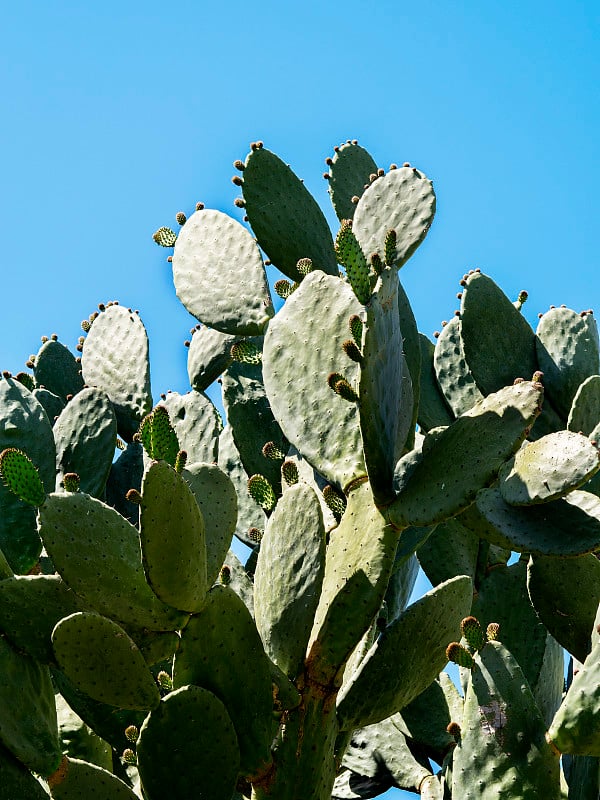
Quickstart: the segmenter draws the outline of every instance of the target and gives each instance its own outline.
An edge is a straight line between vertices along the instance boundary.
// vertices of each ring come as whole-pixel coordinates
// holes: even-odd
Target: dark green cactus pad
[[[382,259],[385,258],[385,239],[388,229],[396,230],[396,251],[393,263],[399,268],[404,264],[424,239],[432,223],[435,212],[436,200],[431,181],[419,170],[409,167],[403,167],[389,172],[372,183],[360,198],[353,219],[353,229],[365,254],[378,253]]]
[[[78,494],[51,494],[39,512],[40,533],[46,549],[57,569],[67,584],[91,606],[99,612],[120,622],[154,630],[176,630],[185,623],[187,615],[163,604],[148,585],[143,571],[138,531],[113,509],[88,495]]]
[[[263,369],[259,363],[255,365],[235,362],[231,364],[222,378],[223,403],[236,447],[239,453],[244,468],[248,476],[258,473],[265,476],[279,495],[281,488],[280,464],[263,456],[262,449],[267,442],[273,442],[280,450],[287,451],[287,442],[271,409],[265,390],[263,379]]]
[[[53,800],[80,800],[93,797],[99,800],[138,800],[137,795],[122,781],[111,772],[99,766],[82,760],[66,757],[67,764],[61,765],[61,770],[49,781],[51,793]]]
[[[84,384],[81,365],[65,345],[53,339],[49,339],[43,344],[35,358],[33,371],[37,385],[43,387],[58,396],[64,401],[68,395],[75,395],[82,389]]]
[[[219,437],[219,466],[230,479],[234,485],[237,497],[237,519],[235,534],[241,541],[250,546],[254,544],[247,532],[254,527],[264,531],[266,521],[264,511],[255,502],[248,492],[247,486],[248,476],[241,464],[241,460],[233,439],[232,429],[230,425],[226,425]]]
[[[479,548],[479,537],[462,525],[459,519],[451,518],[437,525],[432,533],[418,549],[417,554],[420,564],[427,577],[433,586],[443,582],[456,575],[467,575],[474,580],[476,571]]]
[[[399,545],[396,554],[394,565],[384,600],[386,615],[386,620],[388,624],[397,619],[407,606],[419,573],[419,563],[415,554],[406,555],[402,552],[403,548]]]
[[[563,771],[566,777],[569,789],[569,800],[597,800],[600,793],[600,763],[598,759],[594,757],[584,756],[577,756],[563,755],[562,760]]]
[[[231,352],[231,346],[238,340],[236,336],[224,333],[205,326],[201,326],[193,332],[188,352],[187,368],[190,385],[197,391],[203,391],[217,379],[227,368],[232,361]]]
[[[544,739],[545,725],[519,665],[504,645],[498,642],[490,642],[480,653],[475,655],[476,667],[472,672],[465,700],[464,714],[459,743],[454,751],[452,774],[452,795],[465,800],[506,800],[517,797],[530,800],[542,797],[552,800],[560,800],[559,759]]]
[[[57,395],[45,388],[38,388],[33,389],[32,394],[45,410],[50,422],[53,423],[65,407],[65,402]]]
[[[128,628],[126,630],[138,647],[147,665],[153,667],[162,662],[171,661],[173,656],[179,645],[179,635],[175,632],[158,632]]]
[[[53,428],[57,455],[57,491],[66,473],[75,472],[80,476],[80,491],[99,497],[103,495],[114,455],[117,432],[116,418],[112,404],[105,392],[91,387],[81,390],[67,405],[57,420]]]
[[[126,710],[96,701],[80,690],[58,669],[52,668],[51,672],[53,682],[57,689],[77,715],[98,735],[110,744],[118,753],[122,753],[124,749],[131,746],[125,734],[125,729],[130,725],[141,726],[146,716],[146,712],[137,710]]]
[[[49,796],[43,786],[15,756],[0,743],[0,800],[48,800]]]
[[[473,501],[478,490],[492,481],[502,464],[519,446],[539,413],[541,390],[534,383],[523,382],[505,388],[485,398],[438,435],[429,449],[424,449],[421,460],[417,463],[401,493],[389,509],[391,521],[398,525],[428,526],[458,513]],[[478,459],[473,458],[473,452],[478,452]]]
[[[142,419],[151,409],[152,403],[148,354],[148,339],[143,323],[137,314],[119,305],[111,305],[96,317],[84,343],[82,355],[82,370],[85,383],[90,386],[95,386],[107,393],[115,408],[119,435],[129,443],[137,430]]]
[[[412,401],[407,408],[403,388],[402,334],[400,330],[398,304],[398,280],[396,271],[386,268],[378,280],[372,299],[366,310],[366,322],[363,333],[363,360],[361,364],[358,390],[361,398],[359,405],[360,426],[366,467],[376,503],[383,505],[394,497],[393,484],[394,467],[401,454],[406,436],[406,425],[402,423],[402,416],[412,421]]]
[[[0,635],[0,673],[2,677],[0,684],[0,741],[29,769],[43,776],[48,776],[57,768],[62,755],[59,742],[54,693],[48,668],[29,657],[17,651]]]
[[[255,620],[267,654],[284,673],[293,678],[300,672],[320,595],[325,565],[325,533],[319,500],[314,490],[304,483],[298,483],[286,490],[269,521],[260,547],[254,581],[255,589]]]
[[[428,756],[438,763],[442,763],[445,754],[454,741],[454,737],[447,730],[449,723],[454,722],[461,726],[463,711],[463,700],[451,678],[446,672],[442,672],[431,684],[399,713],[396,723],[411,740],[424,749]]]
[[[582,382],[575,394],[569,414],[567,426],[568,430],[582,433],[587,436],[591,435],[600,421],[600,375],[593,375]]]
[[[0,483],[0,546],[7,561],[13,571],[19,574],[28,573],[37,563],[42,550],[42,543],[38,534],[36,524],[36,513],[35,508],[27,504],[12,494],[7,487]]]
[[[0,549],[0,580],[13,577],[14,573],[2,551]]]
[[[0,453],[0,475],[5,486],[18,498],[29,505],[36,507],[41,506],[45,500],[46,494],[37,468],[25,453],[13,448],[7,448]]]
[[[470,408],[483,397],[476,384],[465,358],[461,332],[461,319],[454,315],[447,324],[442,328],[435,347],[434,356],[434,366],[437,380],[447,402],[457,417]]]
[[[95,733],[91,729],[70,707],[58,692],[55,696],[60,741],[63,753],[71,758],[81,759],[112,772],[112,751],[110,745]]]
[[[171,606],[191,613],[199,611],[203,606],[207,589],[206,553],[204,520],[193,493],[187,482],[166,461],[158,461],[151,464],[144,476],[142,484],[142,500],[140,518],[140,538],[144,569],[149,584],[159,599]]]
[[[235,487],[229,477],[216,464],[189,464],[183,472],[182,477],[189,486],[201,511],[205,529],[207,586],[210,587],[216,579],[227,554],[237,524],[237,497]]]
[[[255,336],[262,333],[274,313],[261,254],[254,238],[240,223],[220,211],[201,209],[189,218],[178,236],[173,255],[173,278],[177,295],[188,311],[200,321],[226,334]]]
[[[383,514],[375,507],[369,483],[362,483],[350,493],[346,510],[338,527],[332,532],[327,550],[323,586],[308,646],[307,668],[312,678],[325,686],[334,679],[341,680],[341,671],[357,643],[369,627],[380,609],[394,564],[394,559],[399,533],[388,525]]]
[[[421,366],[419,388],[420,397],[418,410],[417,421],[422,431],[426,432],[433,428],[450,425],[454,419],[454,415],[447,403],[438,383],[434,365],[435,346],[424,334],[420,333],[419,338],[421,358]]]
[[[319,473],[332,483],[344,487],[355,479],[365,475],[357,407],[335,394],[327,384],[330,373],[343,373],[351,384],[357,381],[359,365],[347,358],[341,346],[348,337],[348,321],[352,315],[360,313],[361,307],[348,284],[337,278],[326,275],[317,270],[306,277],[271,323],[265,337],[263,370],[265,387],[272,410],[284,434]],[[303,375],[303,389],[299,392],[297,377]]]
[[[535,334],[525,319],[501,289],[486,275],[480,272],[473,272],[467,278],[462,294],[460,328],[466,362],[480,391],[486,395],[512,383],[517,377],[529,379],[538,368],[535,343]]]
[[[583,491],[572,492],[564,498],[533,506],[512,506],[505,502],[498,489],[483,489],[477,495],[475,504],[460,519],[470,530],[498,546],[519,552],[527,552],[535,555],[565,557],[579,556],[597,550],[600,546],[600,499],[591,493]]]
[[[473,587],[471,579],[466,576],[458,576],[436,587],[410,606],[398,619],[386,628],[338,697],[338,716],[341,728],[347,730],[377,722],[400,710],[418,696],[438,675],[447,662],[445,647],[460,636],[460,622],[470,611]],[[379,687],[376,696],[368,688],[373,686]],[[395,665],[390,671],[389,664]]]
[[[163,698],[160,706],[149,715],[141,728],[137,747],[138,765],[145,798],[149,800],[164,800],[166,794],[173,800],[188,800],[193,797],[215,800],[231,800],[236,783],[240,762],[236,733],[226,708],[220,700],[209,691],[194,685],[182,687]]]
[[[221,418],[216,408],[210,399],[203,392],[191,391],[183,395],[170,391],[161,402],[162,406],[166,407],[179,442],[180,448],[186,452],[188,457],[188,463],[210,463],[216,460],[218,448],[218,438],[222,428]]]
[[[125,709],[148,710],[157,706],[160,701],[160,693],[152,675],[136,644],[119,625],[106,618],[95,613],[79,612],[65,618],[58,623],[52,632],[52,643],[57,663],[66,676],[81,690],[95,700]]]
[[[590,637],[597,609],[600,602],[600,562],[595,554],[589,554],[576,558],[564,559],[536,556],[531,558],[528,565],[527,585],[530,598],[536,612],[548,630],[556,640],[580,661],[583,662],[591,650]]]
[[[387,790],[391,786],[411,791],[417,792],[423,780],[432,774],[427,759],[421,755],[417,758],[411,749],[404,734],[398,726],[399,718],[395,715],[374,725],[367,726],[353,733],[350,743],[342,760],[342,767],[352,773],[355,779],[342,775],[337,778],[332,795],[333,798],[350,798],[357,796],[340,790],[345,783],[349,790],[358,777],[370,779],[370,790],[368,794],[361,790],[360,797],[372,797]]]
[[[331,275],[339,274],[330,230],[322,211],[303,183],[279,157],[261,146],[250,151],[245,162],[242,188],[248,220],[261,248],[276,267],[294,281],[301,281],[303,276],[298,272],[297,263],[301,258],[311,258],[316,269]]]
[[[131,488],[141,492],[141,484],[144,466],[143,459],[143,448],[141,444],[136,442],[131,442],[112,465],[106,486],[106,502],[132,523],[137,526],[139,515],[139,505],[131,502],[126,498],[127,493]]]
[[[528,505],[547,502],[563,496],[574,489],[582,487],[600,468],[600,452],[586,437],[580,434],[563,430],[543,437],[534,442],[525,444],[499,472],[499,489],[504,500],[512,505]]]
[[[377,174],[378,167],[369,153],[355,141],[349,141],[337,147],[331,160],[327,162],[329,166],[328,190],[334,210],[339,220],[352,219],[356,208],[356,203],[351,199],[362,196],[371,174]]]
[[[169,413],[165,406],[157,405],[149,414],[144,417],[140,425],[139,431],[136,437],[142,444],[145,452],[150,459],[157,460],[163,460],[173,467],[181,448],[176,434],[169,417]]]
[[[480,584],[478,593],[473,603],[472,612],[484,629],[492,622],[500,624],[499,639],[520,665],[543,716],[548,724],[560,702],[563,688],[563,651],[550,635],[538,617],[531,603],[527,590],[527,566],[525,562],[518,562],[508,567],[501,566],[492,570]]]
[[[241,770],[246,776],[261,772],[270,761],[270,747],[272,739],[271,719],[273,702],[270,666],[254,622],[244,603],[230,587],[216,585],[208,592],[206,605],[200,613],[193,616],[183,632],[180,647],[175,657],[173,679],[175,689],[190,684],[204,687],[216,695],[225,705],[233,723],[239,741]]]
[[[54,655],[51,642],[52,630],[61,619],[76,612],[85,610],[85,605],[63,581],[58,575],[37,575],[33,576],[17,576],[0,581],[0,630],[16,648],[44,664],[54,663]]]
[[[420,399],[421,367],[421,349],[416,321],[407,294],[399,280],[398,291],[398,302],[400,326],[403,343],[403,350],[405,361],[405,369],[407,366],[409,372],[413,398],[413,412],[409,427],[409,432],[404,446],[406,450],[410,450],[414,445],[414,432],[416,428]]]
[[[570,412],[573,400],[581,384],[588,378],[599,373],[600,368],[598,332],[596,322],[592,314],[586,313],[580,315],[568,308],[552,308],[541,317],[536,333],[536,349],[539,368],[544,372],[544,382],[550,399],[561,415],[566,419]]]

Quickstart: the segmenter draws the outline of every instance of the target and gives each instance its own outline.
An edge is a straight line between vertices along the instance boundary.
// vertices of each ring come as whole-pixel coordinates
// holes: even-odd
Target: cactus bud
[[[127,747],[122,754],[122,759],[124,763],[135,766],[137,763],[137,759],[135,754],[133,750]]]
[[[282,465],[281,470],[282,476],[285,482],[290,486],[298,483],[299,478],[298,469],[296,463],[290,460],[286,460]]]
[[[292,285],[292,283],[285,279],[281,279],[276,281],[274,285],[275,292],[283,299],[287,299],[295,290],[297,284]]]
[[[185,467],[187,462],[188,455],[186,451],[180,450],[177,455],[175,461],[174,468],[176,473],[181,474]]]
[[[222,585],[226,586],[230,584],[231,580],[231,568],[227,565],[223,565],[220,571],[219,576],[219,580]]]
[[[337,522],[339,523],[346,508],[347,503],[345,497],[338,492],[333,486],[328,485],[323,488],[322,494],[326,504],[332,512]]]
[[[267,511],[272,511],[277,503],[277,499],[273,489],[268,481],[263,475],[255,474],[248,479],[248,491],[257,504]]]
[[[329,373],[327,380],[329,387],[335,392],[335,384],[339,381],[344,379],[344,376],[339,373]]]
[[[333,388],[337,395],[350,402],[359,402],[359,396],[346,379],[342,378],[335,383]]]
[[[262,360],[262,354],[259,348],[254,343],[249,340],[242,340],[232,345],[230,352],[232,359],[237,362],[252,364],[260,364]]]
[[[137,505],[141,505],[142,501],[142,496],[138,490],[134,488],[130,488],[127,492],[125,496],[126,500]]]
[[[446,656],[448,660],[459,665],[460,666],[468,668],[472,668],[474,664],[473,656],[471,654],[464,646],[456,642],[451,642],[446,649]]]
[[[154,233],[152,237],[156,244],[163,247],[174,247],[177,237],[174,231],[167,227],[161,227]]]
[[[354,340],[350,339],[343,342],[342,347],[344,351],[349,358],[357,363],[362,363],[363,359],[362,353],[359,348],[356,344]]]
[[[447,725],[446,730],[455,740],[459,740],[461,735],[461,728],[459,724],[453,721],[452,721]]]
[[[244,169],[244,165],[243,161],[239,160],[234,161],[233,165],[236,170],[243,171]]]
[[[248,538],[255,544],[260,544],[264,535],[264,531],[256,527],[249,527],[247,534]]]
[[[369,275],[369,270],[366,260],[359,243],[352,229],[352,220],[341,220],[341,225],[335,240],[335,251],[338,262],[345,268],[347,277],[358,300],[364,305],[368,304],[371,294]]]
[[[174,467],[180,449],[178,439],[170,421],[167,409],[163,406],[158,405],[147,415],[143,418],[138,432],[140,441],[149,457],[156,460],[163,460]]]
[[[180,211],[176,214],[175,218],[177,222],[180,226],[183,226],[187,220],[185,213]]]
[[[139,732],[138,728],[134,725],[129,725],[125,730],[125,736],[129,742],[136,742],[139,736]]]
[[[35,380],[30,374],[23,372],[19,372],[15,377],[17,381],[18,381],[23,385],[30,391],[34,390],[36,385]]]
[[[173,683],[171,678],[166,671],[163,670],[158,673],[157,677],[157,681],[161,689],[165,691],[172,691],[173,687]]]
[[[355,314],[350,317],[349,322],[349,326],[352,337],[359,348],[362,346],[363,323],[359,316]]]
[[[486,630],[486,636],[488,641],[494,641],[498,639],[498,635],[500,627],[498,623],[489,623]]]
[[[196,209],[196,211],[200,211],[204,209],[204,203],[200,202],[197,202],[195,207]]]
[[[264,457],[270,459],[270,460],[281,461],[285,460],[285,454],[274,442],[270,441],[263,446],[261,453]]]
[[[395,229],[391,229],[386,232],[384,247],[384,258],[386,266],[392,266],[396,259],[397,239],[397,235]]]
[[[483,630],[478,620],[474,616],[469,616],[461,621],[461,632],[470,647],[476,650],[481,650],[485,643],[485,638]]]
[[[521,310],[522,306],[526,301],[528,297],[528,291],[522,290],[519,294],[517,300],[513,304],[517,310]]]
[[[298,271],[301,275],[305,276],[314,270],[312,259],[308,258],[302,258],[298,260],[296,267]]]
[[[378,253],[372,253],[370,258],[371,266],[376,275],[381,275],[384,267],[382,260]]]
[[[80,477],[77,473],[69,472],[64,475],[63,480],[63,484],[65,491],[70,492],[78,492],[80,487]]]

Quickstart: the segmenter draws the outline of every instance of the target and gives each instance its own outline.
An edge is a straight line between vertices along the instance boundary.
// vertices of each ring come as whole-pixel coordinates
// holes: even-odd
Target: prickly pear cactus
[[[31,372],[0,378],[0,797],[189,799],[318,800],[374,797],[395,785],[431,799],[596,798],[600,781],[600,455],[600,347],[593,313],[552,308],[534,331],[523,315],[524,292],[514,301],[478,269],[461,278],[460,309],[433,343],[419,331],[397,271],[412,259],[433,221],[437,199],[430,179],[407,163],[383,171],[355,139],[346,141],[327,159],[329,191],[340,226],[334,231],[299,177],[259,141],[235,164],[248,226],[203,205],[176,215],[179,232],[161,226],[153,239],[169,250],[176,294],[199,321],[188,343],[190,392],[151,398],[147,334],[138,314],[112,301],[83,320],[77,358],[52,336],[28,362]],[[273,286],[284,304],[275,312],[262,254],[288,277]],[[412,597],[419,562],[434,588],[419,599]],[[205,392],[216,379],[222,384],[224,420]],[[571,660],[565,694],[564,654]]]

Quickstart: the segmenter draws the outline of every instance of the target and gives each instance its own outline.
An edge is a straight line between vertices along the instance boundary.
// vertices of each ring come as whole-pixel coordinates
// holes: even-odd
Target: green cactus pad
[[[43,344],[35,358],[34,367],[34,374],[37,385],[42,387],[58,396],[64,401],[68,395],[76,395],[83,387],[82,368],[68,348],[56,340],[50,339]]]
[[[398,298],[398,280],[396,271],[386,268],[378,280],[371,302],[366,310],[366,322],[363,334],[363,360],[360,371],[359,392],[361,399],[359,406],[360,425],[366,466],[375,499],[378,504],[384,504],[393,498],[393,477],[395,465],[401,455],[406,435],[406,425],[402,423],[402,415],[411,421],[413,415],[412,401],[407,409],[406,398],[403,394],[403,381],[402,336],[399,323]]]
[[[474,580],[479,552],[479,540],[478,536],[461,524],[460,518],[451,518],[437,525],[431,534],[418,548],[417,555],[420,564],[427,577],[433,586],[449,579],[455,575],[467,575]]]
[[[242,190],[249,222],[260,246],[278,269],[294,281],[302,281],[302,275],[298,272],[297,263],[301,258],[311,258],[316,269],[331,275],[338,275],[337,264],[331,234],[326,220],[320,208],[303,183],[279,157],[265,148],[261,147],[251,150],[245,161]]]
[[[328,191],[336,214],[339,220],[352,219],[356,209],[356,203],[351,199],[362,196],[371,174],[377,174],[377,165],[369,153],[355,141],[349,141],[337,147],[329,165]]]
[[[338,527],[332,532],[327,550],[323,586],[308,646],[307,668],[312,678],[325,685],[341,678],[341,671],[356,644],[367,630],[381,607],[392,570],[399,533],[388,525],[382,513],[375,507],[369,483],[362,483],[350,493],[346,510]]]
[[[143,460],[143,446],[135,441],[129,444],[112,465],[106,487],[106,503],[115,508],[119,513],[133,524],[137,525],[139,517],[139,506],[127,500],[126,495],[131,488],[140,491],[144,465]]]
[[[280,450],[287,451],[287,442],[273,414],[265,390],[263,379],[263,368],[259,365],[233,363],[224,374],[222,380],[223,403],[234,440],[244,468],[248,476],[258,473],[263,474],[279,494],[281,487],[280,465],[276,462],[266,458],[261,451],[267,442],[273,442]]]
[[[0,800],[48,800],[49,796],[44,787],[18,759],[0,743]]]
[[[567,426],[568,430],[576,432],[580,432],[589,437],[594,431],[600,420],[600,375],[592,375],[581,383],[575,394],[569,414]]]
[[[393,264],[399,268],[406,262],[425,237],[434,218],[436,201],[432,184],[420,170],[409,167],[403,167],[391,171],[386,175],[375,180],[361,196],[353,218],[353,230],[365,254],[378,253],[381,258],[385,258],[385,238],[388,230],[394,229],[397,236],[395,258],[387,264]]]
[[[24,502],[35,507],[41,506],[45,500],[46,494],[37,468],[24,452],[13,448],[7,448],[0,453],[0,475],[5,485],[13,494]]]
[[[181,395],[176,392],[169,392],[160,404],[168,410],[170,419],[178,439],[180,448],[187,453],[188,463],[210,463],[216,460],[218,447],[218,438],[222,428],[222,423],[220,415],[211,400],[203,392],[191,391],[185,394]]]
[[[406,441],[403,446],[409,451],[414,445],[414,433],[416,429],[420,398],[421,368],[421,349],[416,321],[409,299],[400,281],[398,281],[398,303],[400,326],[403,343],[403,354],[410,377],[413,399],[413,412]]]
[[[395,524],[425,526],[433,524],[458,513],[472,502],[478,490],[493,480],[502,463],[518,448],[539,413],[541,390],[533,383],[524,382],[508,387],[486,397],[439,434],[414,468],[398,498],[389,508],[390,520]],[[477,460],[472,457],[474,452],[478,453]]]
[[[346,275],[359,302],[365,305],[369,302],[371,294],[370,273],[366,258],[352,230],[351,220],[343,220],[335,241],[335,247],[337,260],[346,269]]]
[[[245,774],[253,774],[262,770],[270,762],[272,695],[271,675],[268,661],[253,620],[243,602],[231,588],[217,585],[208,592],[206,605],[200,613],[193,616],[182,633],[181,644],[175,657],[173,679],[176,688],[191,684],[204,687],[215,694],[225,705],[233,722],[239,741],[241,770]]]
[[[452,774],[452,795],[463,800],[502,800],[517,797],[527,800],[543,797],[549,800],[561,800],[559,777],[559,760],[545,740],[545,725],[519,665],[504,646],[498,642],[491,642],[475,657],[476,667],[472,672],[466,696],[460,740],[454,752]]]
[[[106,618],[95,613],[79,612],[62,619],[53,630],[52,643],[56,659],[60,668],[75,686],[95,700],[125,709],[148,710],[157,706],[160,701],[160,693],[152,675],[136,644],[119,625]]]
[[[137,747],[138,765],[145,798],[149,800],[164,800],[166,795],[173,800],[188,800],[193,797],[215,800],[231,800],[236,783],[240,762],[235,730],[224,704],[209,691],[194,685],[182,687],[163,698],[159,707],[148,716],[141,729]]]
[[[65,406],[65,402],[57,395],[44,388],[37,387],[32,391],[32,395],[40,404],[45,410],[49,420],[53,425],[55,418],[59,416]]]
[[[572,490],[583,486],[600,468],[600,454],[596,447],[583,435],[567,431],[561,431],[544,436],[533,443],[526,443],[499,472],[499,490],[505,501],[516,506],[543,503],[562,497]]]
[[[400,710],[418,696],[435,679],[446,663],[446,645],[460,637],[460,622],[470,611],[473,588],[471,579],[466,576],[458,576],[438,586],[412,605],[393,623],[387,627],[367,655],[359,668],[338,698],[338,716],[341,728],[346,730],[377,722]],[[377,697],[368,689],[373,685],[378,686]],[[390,671],[389,664],[395,665]]]
[[[139,440],[142,444],[146,453],[151,460],[163,460],[173,467],[180,449],[179,441],[170,420],[168,411],[165,406],[158,405],[147,415],[142,420],[138,434]]]
[[[555,639],[582,663],[591,650],[590,638],[598,605],[600,601],[600,562],[595,554],[587,554],[577,558],[565,559],[537,556],[531,558],[528,565],[527,585],[529,596],[538,616]]]
[[[29,769],[44,776],[48,776],[57,768],[62,755],[59,741],[53,688],[48,668],[29,657],[18,652],[0,635],[0,673],[2,677],[0,684],[0,742]]]
[[[56,446],[57,462],[57,492],[66,473],[73,472],[78,473],[80,480],[80,491],[99,497],[103,496],[104,491],[114,456],[117,428],[116,418],[112,404],[105,392],[91,387],[81,390],[67,405],[58,418],[53,429]]]
[[[152,403],[148,354],[148,339],[143,323],[137,314],[119,305],[111,305],[97,316],[85,340],[82,355],[82,370],[85,383],[90,386],[95,386],[107,393],[115,408],[119,435],[129,442],[138,428],[142,418],[151,410]]]
[[[60,739],[63,753],[71,758],[78,758],[112,772],[112,751],[110,745],[95,733],[91,729],[70,707],[58,692],[55,696]]]
[[[240,457],[234,442],[231,425],[227,425],[220,434],[219,441],[219,466],[233,483],[237,497],[237,521],[235,531],[235,535],[246,544],[254,546],[247,532],[252,528],[264,530],[266,518],[264,512],[255,502],[248,492],[247,485],[248,477],[241,464]]]
[[[517,378],[530,378],[538,368],[534,333],[524,317],[491,278],[481,272],[473,272],[467,278],[462,294],[461,306],[460,329],[466,363],[480,391],[486,395],[512,383]]]
[[[329,387],[327,379],[332,372],[342,372],[352,384],[357,380],[359,366],[345,355],[341,345],[347,336],[349,318],[361,311],[361,307],[349,286],[340,279],[316,271],[309,274],[271,323],[265,337],[263,369],[265,387],[272,410],[285,436],[326,480],[344,488],[353,480],[365,475],[357,407],[337,396]],[[303,390],[299,392],[296,377],[303,375]]]
[[[434,366],[437,380],[446,400],[457,417],[469,409],[483,397],[476,384],[465,358],[461,334],[461,321],[459,317],[455,316],[442,328],[436,344],[434,354]]]
[[[256,624],[268,655],[283,672],[293,678],[300,672],[321,590],[325,563],[325,533],[319,500],[314,490],[306,484],[299,483],[287,489],[269,520],[260,548],[254,580],[255,592],[255,614]]]
[[[80,800],[94,797],[100,800],[138,800],[137,795],[122,781],[111,772],[97,765],[78,759],[66,757],[66,764],[62,764],[57,774],[49,780],[52,800]]]
[[[62,618],[79,611],[85,610],[85,604],[66,585],[58,575],[37,575],[33,576],[16,576],[0,581],[0,630],[17,649],[45,664],[55,663],[51,642],[52,630]]]
[[[598,332],[596,322],[592,314],[578,314],[574,311],[563,307],[550,309],[540,319],[536,333],[536,349],[539,368],[544,372],[544,382],[550,399],[561,415],[566,419],[570,412],[573,400],[580,386],[587,378],[600,372],[599,345]]]
[[[495,567],[480,583],[478,594],[474,600],[471,613],[477,618],[484,629],[491,623],[499,624],[499,638],[519,664],[542,714],[548,725],[560,703],[563,687],[563,650],[549,634],[533,608],[527,590],[527,565],[523,561],[508,566]]]
[[[99,612],[120,622],[151,630],[175,630],[185,623],[187,615],[165,605],[156,597],[146,581],[142,566],[139,536],[137,530],[113,509],[88,495],[71,493],[50,495],[39,512],[40,534],[50,558],[69,587]]]
[[[183,472],[182,477],[189,486],[200,509],[205,528],[207,586],[210,587],[216,579],[227,554],[232,537],[236,529],[237,517],[237,495],[232,480],[215,464],[189,464]]]
[[[187,366],[189,380],[192,388],[199,392],[203,391],[217,379],[227,368],[231,362],[231,346],[237,341],[237,337],[232,335],[224,333],[201,325],[193,334],[188,351]]]
[[[434,363],[435,346],[424,334],[420,333],[419,338],[421,358],[421,364],[419,388],[420,396],[417,419],[420,429],[425,432],[433,428],[449,425],[455,418],[438,384]]]
[[[578,556],[597,550],[600,546],[600,499],[590,493],[582,491],[571,492],[567,497],[534,506],[513,506],[506,503],[497,489],[483,489],[477,495],[475,504],[460,520],[471,530],[495,545],[519,552],[528,552],[536,555],[566,557]]]
[[[178,236],[173,255],[173,278],[177,295],[188,311],[200,321],[226,334],[255,336],[262,333],[274,313],[261,254],[254,238],[240,223],[220,211],[204,209],[194,213],[188,220]]]
[[[199,611],[203,606],[207,589],[206,553],[204,520],[193,493],[187,482],[165,460],[152,463],[146,472],[142,484],[142,500],[140,518],[140,538],[144,568],[148,582],[159,599],[171,606],[191,613]]]

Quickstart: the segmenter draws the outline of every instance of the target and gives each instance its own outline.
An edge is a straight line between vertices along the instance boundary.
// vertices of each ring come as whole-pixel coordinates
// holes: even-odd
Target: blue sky
[[[39,345],[39,335],[55,332],[72,347],[80,334],[79,324],[100,302],[114,299],[139,309],[150,334],[153,391],[188,390],[183,341],[194,321],[175,298],[165,253],[154,245],[150,234],[161,225],[173,226],[176,211],[191,212],[197,200],[240,217],[233,205],[232,161],[245,156],[250,141],[258,138],[292,165],[334,220],[321,173],[334,144],[357,137],[383,167],[408,160],[435,181],[439,212],[427,240],[402,272],[421,329],[429,334],[454,312],[459,279],[467,267],[481,267],[513,297],[524,287],[531,296],[524,312],[531,321],[551,304],[565,303],[577,310],[594,307],[598,289],[600,81],[600,7],[596,1],[414,2],[279,3],[131,2],[22,2],[3,8],[0,44],[2,186],[0,206],[4,234],[3,267],[4,300],[0,317],[0,366],[17,373]]]

